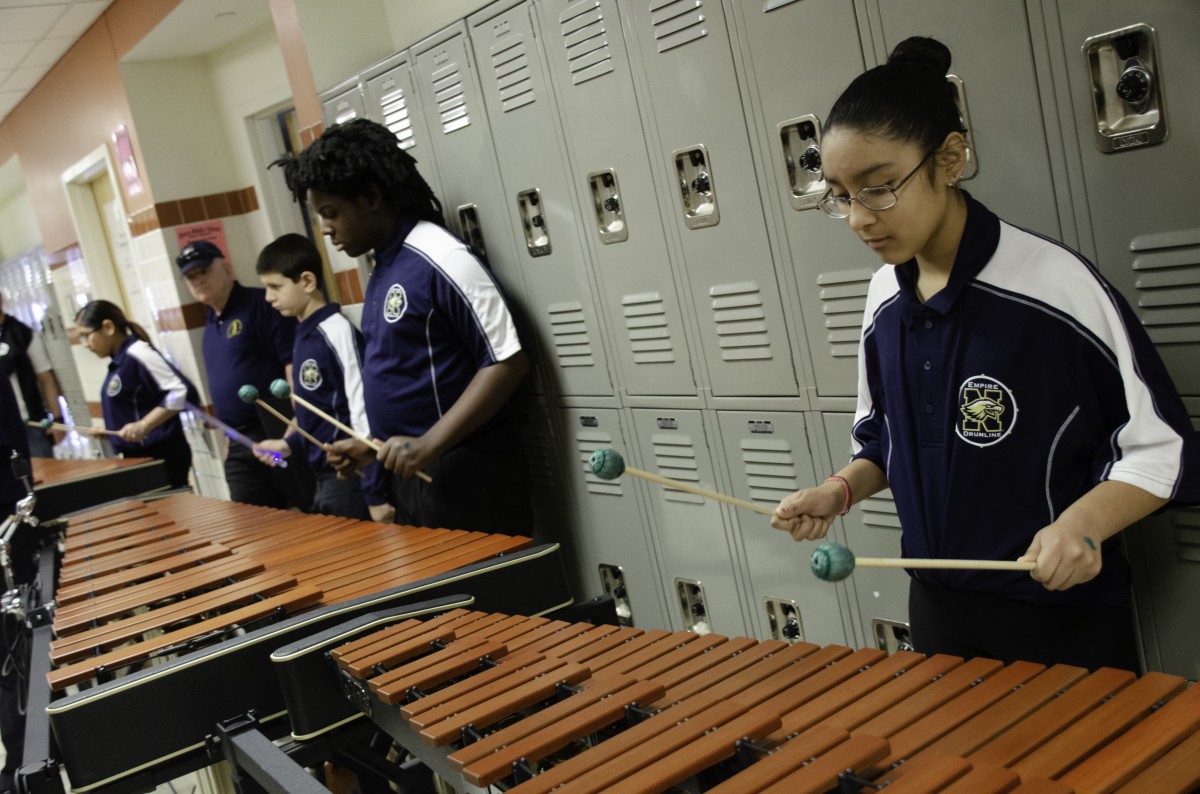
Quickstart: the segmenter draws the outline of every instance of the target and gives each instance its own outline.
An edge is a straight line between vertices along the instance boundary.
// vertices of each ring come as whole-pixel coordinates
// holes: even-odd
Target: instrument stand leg
[[[217,735],[210,738],[210,755],[219,754],[232,768],[234,785],[239,794],[258,794],[265,791],[271,794],[328,794],[328,790],[314,779],[309,773],[259,730],[256,716],[251,712],[244,716],[223,722],[217,725]]]

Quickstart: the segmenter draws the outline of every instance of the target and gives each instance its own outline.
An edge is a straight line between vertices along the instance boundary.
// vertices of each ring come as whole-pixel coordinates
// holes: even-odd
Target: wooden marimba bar
[[[474,532],[389,525],[318,515],[305,515],[181,494],[148,504],[136,500],[107,506],[70,520],[60,572],[49,681],[52,691],[101,678],[114,671],[131,668],[185,646],[252,624],[315,607],[331,605],[432,576],[532,545],[529,538]]]
[[[456,609],[427,621],[407,620],[332,649],[346,695],[376,723],[460,790],[477,791],[501,781],[515,792],[659,792],[683,784],[720,794],[827,792],[843,785],[842,791],[935,792],[982,794],[989,792],[1188,792],[1200,785],[1200,689],[1175,676],[1039,665],[884,651],[578,624]]]

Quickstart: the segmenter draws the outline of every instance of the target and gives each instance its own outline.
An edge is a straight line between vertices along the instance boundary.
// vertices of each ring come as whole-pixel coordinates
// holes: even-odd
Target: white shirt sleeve
[[[161,354],[144,341],[139,340],[129,347],[128,353],[141,363],[157,384],[167,394],[159,405],[173,411],[181,411],[185,408],[187,389],[182,379],[169,365]]]

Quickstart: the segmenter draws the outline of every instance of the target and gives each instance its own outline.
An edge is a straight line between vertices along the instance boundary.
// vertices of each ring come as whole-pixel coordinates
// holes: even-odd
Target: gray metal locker
[[[865,68],[854,4],[837,0],[805,0],[801,2],[760,4],[726,0],[726,10],[737,21],[743,65],[743,89],[752,98],[745,105],[749,122],[754,124],[757,159],[767,171],[763,190],[774,228],[781,228],[786,259],[795,273],[795,301],[801,308],[808,357],[812,362],[818,397],[854,396],[856,387],[858,345],[869,282],[880,262],[841,221],[830,220],[815,204],[827,191],[818,163],[822,124],[839,93]]]
[[[508,217],[515,220],[519,266],[523,272],[528,309],[547,353],[556,393],[568,396],[611,396],[613,392],[602,328],[597,315],[589,273],[589,261],[584,252],[557,116],[527,4],[522,0],[503,0],[467,19],[501,175]]]
[[[1187,187],[1200,180],[1200,99],[1194,88],[1194,76],[1200,66],[1200,17],[1195,4],[1156,0],[1116,6],[1063,0],[1047,6],[1047,28],[1059,43],[1071,104],[1063,103],[1064,123],[1076,136],[1097,265],[1132,304],[1183,396],[1194,426],[1200,429],[1200,226],[1194,202],[1187,200]],[[1132,564],[1138,620],[1148,668],[1195,679],[1200,677],[1200,633],[1196,632],[1195,606],[1200,600],[1200,509],[1187,507],[1152,516],[1126,532],[1126,544]],[[1139,86],[1139,69],[1147,76],[1145,96],[1124,101],[1117,92]]]
[[[1062,0],[1056,6],[1070,96],[1095,245],[1095,263],[1132,303],[1183,394],[1200,396],[1200,238],[1200,215],[1188,194],[1200,178],[1200,98],[1195,91],[1194,78],[1200,68],[1200,53],[1195,45],[1200,35],[1200,11],[1194,3],[1150,0],[1131,6],[1106,6]],[[1116,97],[1117,85],[1134,58],[1147,63],[1155,93],[1140,110]],[[1123,61],[1117,44],[1141,49]]]
[[[682,279],[686,284],[707,369],[707,388],[714,397],[798,397],[802,379],[793,359],[780,286],[767,236],[754,159],[751,153],[724,15],[717,0],[654,0],[630,5],[624,27],[638,43],[635,70],[645,92],[641,107],[651,154],[651,167],[660,187],[660,210],[671,237],[679,247]]]
[[[405,50],[363,71],[361,80],[364,87],[366,112],[367,117],[388,127],[397,137],[400,144],[417,162],[419,172],[440,200],[442,193],[441,181],[428,127],[415,90],[409,52]]]
[[[903,569],[883,568],[856,568],[845,581],[856,604],[862,633],[867,645],[893,651],[911,644],[907,612],[909,576]],[[846,544],[857,557],[900,557],[901,527],[890,491],[886,490],[858,503],[842,520],[845,530]],[[853,414],[823,413],[822,417],[832,459],[831,470],[837,470],[849,460]]]
[[[361,84],[359,78],[355,76],[323,92],[319,95],[326,127],[345,122],[366,115],[366,108]]]
[[[711,631],[726,635],[745,635],[750,628],[745,621],[739,576],[740,562],[732,546],[729,529],[720,502],[646,481],[643,484],[649,491],[655,536],[661,557],[660,570],[672,628],[707,633]],[[713,466],[710,442],[704,426],[703,413],[696,410],[632,409],[637,446],[623,452],[627,466],[720,492]]]
[[[430,130],[443,188],[441,200],[448,226],[483,255],[519,309],[521,324],[527,326],[531,311],[517,256],[508,206],[505,202],[492,138],[464,22],[459,22],[409,48],[420,108]],[[531,343],[536,373],[522,385],[522,391],[544,392],[547,375],[540,348],[527,332],[524,338]]]
[[[753,627],[757,637],[819,643],[854,644],[857,609],[852,607],[845,583],[818,580],[811,571],[811,554],[817,543],[794,541],[791,536],[770,526],[770,517],[745,510],[733,510],[742,554],[745,558]],[[824,480],[815,472],[807,422],[820,415],[808,413],[717,411],[717,419],[726,462],[733,484],[732,495],[774,509],[785,496]],[[828,540],[844,544],[840,525],[835,522]]]
[[[565,454],[573,498],[570,537],[563,539],[563,546],[574,567],[569,571],[581,599],[605,590],[613,595],[622,621],[641,628],[668,628],[670,624],[664,607],[657,554],[645,528],[648,523],[640,507],[635,488],[628,476],[609,481],[594,476],[587,467],[590,456],[597,448],[611,447],[625,454],[630,436],[623,431],[620,412],[610,408],[568,408],[561,411],[564,430],[569,446]]]
[[[614,341],[622,391],[637,396],[695,396],[697,389],[677,286],[659,213],[650,160],[633,86],[633,77],[615,0],[540,0],[534,5],[544,37],[546,60],[554,86],[573,169],[568,176],[583,212],[577,223],[593,256],[604,315]]]

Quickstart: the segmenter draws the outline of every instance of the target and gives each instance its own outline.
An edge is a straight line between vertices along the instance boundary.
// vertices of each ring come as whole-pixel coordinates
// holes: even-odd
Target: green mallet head
[[[814,550],[811,559],[811,568],[814,575],[819,579],[827,581],[839,581],[845,579],[853,572],[855,565],[855,556],[849,549],[844,546],[834,543],[822,543]]]
[[[291,391],[289,385],[285,379],[280,378],[273,381],[270,386],[270,391],[273,396],[280,399],[287,399],[290,395]]]
[[[38,423],[43,430],[49,429],[53,423],[53,421],[50,417],[46,417],[42,419]]]
[[[607,480],[612,480],[621,476],[625,470],[625,463],[620,453],[611,448],[598,448],[591,455],[589,459],[589,469],[594,476]]]
[[[245,384],[239,388],[238,392],[237,392],[239,399],[246,403],[253,403],[257,401],[259,397],[258,389],[253,384]]]

